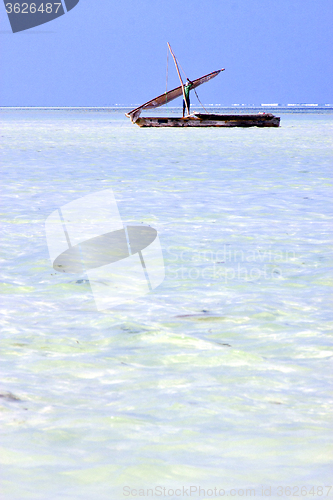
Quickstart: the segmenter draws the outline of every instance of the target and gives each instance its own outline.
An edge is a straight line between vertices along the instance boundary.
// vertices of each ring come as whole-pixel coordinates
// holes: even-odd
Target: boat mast
[[[180,81],[182,89],[184,101],[186,106],[187,112],[188,116],[189,114],[189,110],[187,102],[185,95],[185,92],[183,83],[179,69],[178,65],[177,60],[173,52],[169,43],[167,42],[168,47],[175,63],[176,68]]]

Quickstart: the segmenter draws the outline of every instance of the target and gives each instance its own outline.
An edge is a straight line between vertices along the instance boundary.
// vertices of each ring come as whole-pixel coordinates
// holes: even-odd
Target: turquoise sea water
[[[2,500],[100,499],[145,498],[222,498],[211,491],[224,489],[226,496],[247,496],[246,489],[253,488],[256,496],[285,497],[290,486],[295,497],[324,498],[332,481],[331,412],[332,309],[331,305],[332,235],[329,228],[332,212],[332,113],[281,114],[280,129],[140,129],[123,116],[123,110],[1,110],[2,177],[1,342],[2,373],[0,391]],[[113,189],[123,221],[149,224],[158,230],[167,271],[164,283],[148,295],[109,311],[97,312],[86,276],[56,273],[51,266],[46,241],[44,223],[50,212],[85,195],[109,188]]]

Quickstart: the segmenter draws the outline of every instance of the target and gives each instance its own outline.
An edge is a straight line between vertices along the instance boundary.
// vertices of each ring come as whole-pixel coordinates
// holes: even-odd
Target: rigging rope
[[[169,54],[169,50],[167,47],[167,58],[166,75],[166,93],[165,91],[166,95],[166,106],[167,104],[167,96],[168,80],[168,70]]]
[[[194,91],[199,102],[203,108],[206,112],[207,114],[208,112],[201,102],[197,93],[196,89],[194,89]]]

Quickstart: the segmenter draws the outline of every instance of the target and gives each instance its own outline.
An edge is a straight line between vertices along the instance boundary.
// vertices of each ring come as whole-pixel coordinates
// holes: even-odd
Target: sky
[[[189,1],[165,0],[81,0],[74,8],[60,17],[40,26],[16,33],[12,33],[4,5],[0,3],[0,106],[88,106],[139,105],[164,92],[166,88],[167,42],[171,45],[187,76],[193,79],[223,67],[225,71],[198,89],[200,100],[207,104],[315,103],[333,104],[333,0],[195,0]],[[169,57],[168,90],[179,85],[177,73]]]

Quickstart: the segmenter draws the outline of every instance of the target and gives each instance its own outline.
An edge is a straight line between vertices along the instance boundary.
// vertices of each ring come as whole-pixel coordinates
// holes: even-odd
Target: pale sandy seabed
[[[187,485],[220,490],[255,488],[256,496],[262,496],[262,486],[271,487],[271,498],[281,498],[277,486],[316,488],[303,498],[324,498],[317,488],[331,484],[331,362],[332,310],[329,296],[332,289],[332,233],[330,229],[332,210],[332,114],[281,114],[280,129],[138,129],[119,111],[89,111],[1,110],[2,186],[1,346],[2,372],[0,392],[2,500],[115,500],[129,497],[123,487],[149,489],[158,485],[175,490]],[[112,187],[123,221],[150,224],[158,231],[165,258],[166,278],[151,294],[103,313],[96,310],[88,281],[82,276],[55,273],[50,263],[44,229],[45,218],[57,208],[84,195]],[[191,498],[216,498],[208,494],[192,494]],[[175,493],[160,498],[183,498]]]

